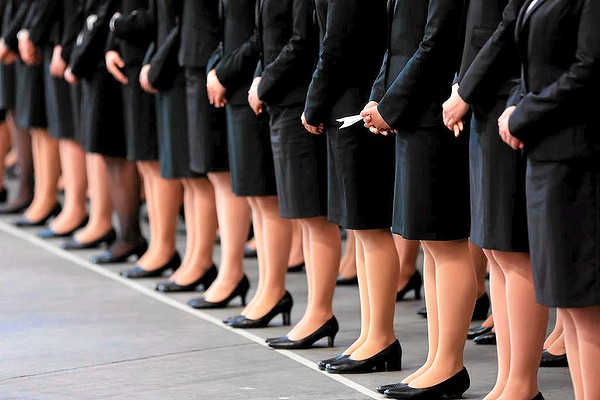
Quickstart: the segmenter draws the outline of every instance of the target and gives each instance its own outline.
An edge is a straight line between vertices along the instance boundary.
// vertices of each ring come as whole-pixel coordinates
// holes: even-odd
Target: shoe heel
[[[283,325],[286,326],[290,326],[291,324],[291,313],[290,311],[286,311],[282,313]]]
[[[328,337],[328,347],[334,347],[335,335],[333,335]]]
[[[244,307],[246,307],[247,302],[246,301],[247,292],[243,292],[245,293],[240,294],[241,305]]]
[[[415,297],[414,295],[415,300],[421,300],[422,297],[421,294],[420,288],[416,288],[414,289]]]
[[[401,371],[402,369],[401,364],[401,360],[394,360],[390,361],[387,361],[385,364],[385,371],[389,372],[396,371]]]

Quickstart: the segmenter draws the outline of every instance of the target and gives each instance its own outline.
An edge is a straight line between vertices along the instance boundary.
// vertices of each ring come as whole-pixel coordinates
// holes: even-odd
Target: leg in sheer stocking
[[[416,272],[416,264],[418,255],[419,245],[420,245],[419,241],[406,240],[399,235],[393,235],[395,244],[399,259],[400,271],[397,291],[404,289],[410,279]]]
[[[33,157],[32,153],[33,147],[31,136],[28,131],[17,127],[14,121],[13,114],[9,113],[7,117],[8,126],[14,134],[13,144],[16,149],[17,157],[17,163],[19,174],[18,190],[12,201],[1,210],[9,210],[21,208],[28,205],[33,200],[34,184],[34,172]]]
[[[31,221],[38,221],[46,217],[52,210],[56,204],[57,200],[57,184],[60,173],[60,163],[58,149],[58,141],[50,136],[47,130],[43,129],[31,129],[33,149],[35,181],[34,198],[31,204],[25,212],[24,217]]]
[[[339,276],[346,279],[351,278],[357,276],[356,255],[356,243],[354,231],[348,229],[347,233],[346,242],[344,252],[340,263],[339,272]]]
[[[296,267],[300,265],[305,262],[303,250],[303,237],[301,223],[298,221],[292,221],[293,229],[292,241],[290,254],[288,262],[288,267]]]

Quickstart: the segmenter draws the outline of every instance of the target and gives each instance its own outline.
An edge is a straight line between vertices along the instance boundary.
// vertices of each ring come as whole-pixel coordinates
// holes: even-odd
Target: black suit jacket
[[[56,44],[60,33],[57,31],[60,29],[59,24],[62,19],[62,1],[58,0],[33,0],[23,26],[29,33],[29,38],[36,47],[43,47],[47,45],[52,45]]]
[[[8,48],[13,52],[18,53],[18,44],[17,33],[22,29],[29,10],[34,0],[10,0],[5,11],[2,33],[2,38],[5,42]]]
[[[113,29],[110,33],[107,45],[107,50],[113,50],[119,52],[124,61],[127,66],[137,66],[141,65],[152,39],[152,31],[149,29],[131,34],[124,38],[119,37],[118,33]],[[147,10],[149,6],[149,0],[121,0],[117,10],[123,17],[123,19],[127,19],[130,14],[134,13],[138,10]]]
[[[484,37],[478,38],[473,37],[476,43],[466,43],[459,81],[459,94],[468,104],[475,105],[492,102],[499,96],[507,96],[518,83],[520,76],[520,68],[519,55],[514,39],[514,33],[518,14],[526,0],[510,0],[496,22],[497,27],[478,53],[476,47]],[[469,25],[475,28],[479,26],[493,26],[491,17],[487,25],[475,20],[470,20]],[[505,4],[507,0],[491,0],[501,4]],[[476,57],[471,61],[471,54]],[[488,7],[487,13],[491,11]]]
[[[183,11],[181,25],[181,45],[179,53],[179,64],[186,67],[206,67],[208,61],[218,44],[220,35],[219,0],[184,0]]]
[[[368,100],[371,88],[381,66],[387,38],[386,17],[386,0],[316,0],[316,13],[321,35],[321,47],[318,62],[308,91],[305,109],[305,115],[308,123],[314,126],[329,122],[333,119],[357,113]],[[369,49],[369,55],[365,57],[364,52],[359,49]]]
[[[298,104],[304,104],[308,87],[316,60],[318,45],[317,29],[313,22],[313,0],[258,0],[256,17],[258,33],[258,44],[261,55],[256,75],[262,77],[258,90],[259,98],[271,106],[286,106]]]
[[[522,8],[517,21],[516,40],[521,55],[522,69],[521,91],[514,96],[511,102],[517,106],[509,121],[511,133],[524,142],[529,158],[549,161],[574,158],[589,155],[598,150],[600,141],[600,124],[596,118],[600,105],[600,10],[600,2],[596,0],[541,0],[527,13],[530,0]]]
[[[442,123],[441,110],[442,104],[449,96],[453,79],[459,67],[462,44],[461,33],[465,0],[420,0],[416,1],[396,0],[392,4],[389,17],[391,28],[387,50],[379,76],[374,85],[371,95],[371,100],[379,102],[378,109],[385,121],[394,129],[408,128],[431,127]]]
[[[221,19],[222,25],[221,42],[208,63],[207,72],[214,69],[221,84],[227,88],[226,95],[230,105],[248,105],[247,93],[251,84],[260,56],[260,52],[258,44],[258,35],[255,29],[255,20],[256,0],[220,0]]]

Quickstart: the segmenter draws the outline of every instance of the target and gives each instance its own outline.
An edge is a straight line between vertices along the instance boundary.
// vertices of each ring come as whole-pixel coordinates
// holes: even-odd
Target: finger
[[[121,58],[117,58],[115,61],[115,62],[118,66],[119,68],[123,68],[125,67],[125,63]]]
[[[464,130],[464,123],[461,119],[458,123],[459,128],[461,132]]]
[[[458,125],[459,124],[455,124],[453,127],[454,135],[457,139],[459,137],[460,133],[460,129]]]
[[[380,133],[379,129],[375,128],[374,126],[371,126],[367,128],[373,133],[376,134]]]

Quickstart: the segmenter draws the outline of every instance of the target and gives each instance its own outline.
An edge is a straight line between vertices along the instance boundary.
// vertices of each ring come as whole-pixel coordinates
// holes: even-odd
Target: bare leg
[[[59,151],[65,194],[63,208],[60,214],[50,223],[50,228],[55,232],[60,234],[71,231],[79,226],[87,215],[86,206],[87,177],[86,168],[86,156],[80,145],[76,141],[66,139],[59,141]]]
[[[356,236],[364,252],[369,299],[370,317],[369,332],[365,342],[351,354],[352,359],[361,360],[371,357],[387,347],[396,340],[393,323],[394,322],[395,300],[399,270],[398,257],[391,232],[387,230],[369,230],[367,231],[355,231]]]
[[[394,241],[399,258],[400,268],[398,287],[397,291],[404,289],[410,279],[416,272],[416,264],[418,255],[419,245],[420,245],[419,241],[406,240],[399,235],[394,235]]]
[[[188,285],[196,281],[204,275],[213,265],[212,255],[215,243],[217,227],[217,215],[213,185],[205,178],[183,180],[184,192],[184,203],[186,218],[187,242],[185,256],[180,268],[171,276],[171,280],[181,285]]]
[[[204,298],[210,302],[220,302],[227,298],[235,289],[242,279],[243,275],[244,247],[248,236],[250,225],[250,208],[246,199],[235,195],[231,188],[231,173],[210,173],[209,178],[214,187],[216,199],[217,215],[219,223],[219,232],[221,239],[221,259],[218,277],[206,292]]]
[[[303,252],[303,245],[302,241],[303,239],[302,228],[299,221],[292,221],[293,229],[292,241],[290,254],[288,262],[288,267],[295,267],[301,265],[305,260]]]
[[[304,254],[304,259],[306,264],[309,296],[309,302],[303,318],[290,332],[287,336],[292,340],[299,340],[313,333],[333,316],[333,298],[341,251],[341,239],[338,226],[327,221],[326,217],[321,217],[300,220],[304,234],[302,240],[309,252]]]
[[[544,349],[549,349],[559,338],[563,337],[563,328],[562,313],[557,312],[555,325],[553,330],[546,340],[544,344]],[[564,339],[561,347],[565,348],[564,347]],[[563,355],[564,353],[558,353]],[[556,352],[551,354],[557,354]]]
[[[356,255],[356,244],[354,231],[348,229],[347,234],[345,249],[340,263],[339,272],[339,276],[342,278],[351,278],[357,276]]]
[[[459,372],[464,367],[463,356],[466,335],[470,324],[476,298],[476,278],[470,254],[467,240],[444,242],[429,241],[423,242],[429,249],[435,261],[436,275],[436,284],[439,327],[439,341],[437,353],[433,363],[429,369],[420,376],[410,382],[410,387],[421,388],[433,386],[445,380]]]

